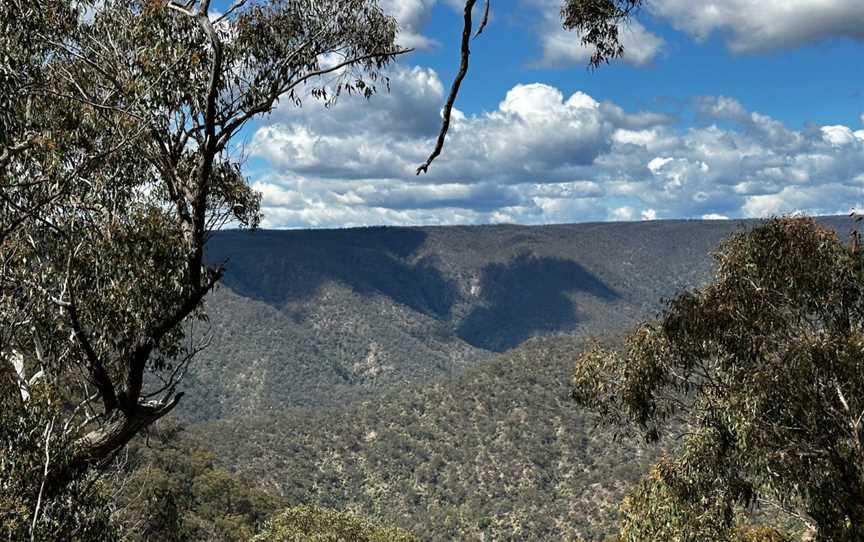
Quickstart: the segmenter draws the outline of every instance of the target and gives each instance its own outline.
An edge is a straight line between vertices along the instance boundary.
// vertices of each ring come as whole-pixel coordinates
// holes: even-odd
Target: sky
[[[416,49],[388,68],[391,89],[368,100],[344,97],[328,109],[309,99],[299,108],[287,101],[244,133],[245,170],[253,187],[262,193],[263,228],[288,228],[511,223],[534,224],[685,218],[728,219],[796,213],[837,214],[864,209],[864,0],[650,0],[623,32],[624,58],[595,70],[587,69],[589,53],[576,34],[561,29],[559,0],[491,0],[491,19],[485,32],[472,43],[471,66],[456,103],[452,126],[442,154],[421,177],[414,172],[434,147],[446,94],[458,67],[463,3],[458,0],[379,0],[383,8],[400,22],[399,44]]]

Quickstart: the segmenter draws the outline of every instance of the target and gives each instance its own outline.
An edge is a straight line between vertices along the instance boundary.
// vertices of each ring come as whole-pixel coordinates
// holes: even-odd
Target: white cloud
[[[567,96],[558,89],[539,83],[516,85],[505,94],[494,111],[476,115],[455,114],[443,155],[433,164],[428,175],[415,176],[415,170],[432,149],[440,120],[437,112],[443,99],[443,85],[432,70],[398,68],[392,75],[392,92],[369,100],[345,98],[330,110],[308,102],[301,111],[284,104],[254,136],[250,147],[254,157],[268,160],[270,172],[253,176],[262,193],[266,227],[330,226],[376,224],[437,224],[506,222],[539,223],[668,217],[724,217],[763,216],[800,210],[823,213],[841,211],[864,200],[864,131],[838,125],[795,131],[767,115],[749,111],[731,97],[703,97],[692,102],[694,110],[706,120],[724,121],[724,128],[713,124],[679,128],[667,116],[648,111],[633,113],[578,91]]]
[[[386,13],[396,19],[399,27],[398,41],[400,46],[419,49],[430,49],[437,45],[435,41],[425,36],[421,32],[430,16],[436,0],[380,0],[379,4]]]
[[[836,125],[832,126],[821,126],[822,136],[825,141],[833,146],[842,146],[849,145],[855,142],[856,137],[852,130],[848,127],[840,125]]]
[[[657,214],[656,210],[652,209],[648,208],[650,209],[646,209],[641,212],[641,218],[644,220],[656,220],[657,218]]]
[[[733,98],[722,96],[701,96],[696,98],[694,106],[695,111],[701,116],[708,119],[746,122],[750,120],[750,116],[745,109],[742,104]]]
[[[649,8],[656,15],[670,19],[675,27],[690,34],[699,40],[706,40],[713,32],[719,32],[725,37],[727,45],[733,52],[748,53],[790,48],[832,37],[842,36],[858,39],[864,38],[864,3],[859,0],[713,0],[709,2],[695,2],[691,0],[649,0]]]
[[[664,190],[669,191],[681,189],[688,183],[688,180],[694,177],[700,178],[709,172],[710,168],[705,162],[691,162],[685,158],[656,157],[648,162],[647,167],[656,178],[662,180],[663,184]]]
[[[610,219],[617,221],[632,221],[635,214],[635,210],[631,207],[625,206],[623,207],[614,208],[610,210]]]
[[[399,32],[397,40],[400,46],[422,50],[432,49],[440,45],[437,41],[426,36],[421,32],[430,19],[433,9],[439,0],[379,0],[379,4],[385,13],[395,18],[398,24]],[[454,10],[460,12],[464,9],[464,0],[444,0],[444,3]],[[475,6],[475,15],[482,8]],[[495,15],[491,12],[490,19]]]

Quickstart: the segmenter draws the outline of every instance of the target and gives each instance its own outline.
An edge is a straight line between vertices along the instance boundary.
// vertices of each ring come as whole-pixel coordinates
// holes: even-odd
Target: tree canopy
[[[171,411],[180,399],[177,387],[193,355],[207,345],[206,318],[200,303],[223,274],[222,266],[205,265],[204,248],[211,233],[225,224],[253,229],[258,225],[260,195],[251,190],[241,172],[243,157],[231,141],[250,120],[271,111],[280,99],[298,105],[306,98],[331,101],[344,92],[372,96],[387,64],[402,51],[395,45],[396,23],[371,0],[239,1],[220,14],[205,0],[184,3],[125,0],[73,3],[62,0],[10,1],[2,4],[0,175],[0,372],[13,391],[3,411],[32,422],[45,443],[68,442],[68,460],[48,465],[28,494],[35,504],[40,478],[51,480],[45,487],[61,488],[90,466],[103,464],[141,430]],[[26,413],[37,407],[35,389],[45,385],[52,416],[37,418]]]
[[[583,45],[593,49],[589,62],[590,66],[596,67],[603,63],[608,63],[612,60],[623,55],[625,50],[619,38],[619,30],[621,26],[627,23],[635,11],[643,4],[643,0],[564,0],[561,12],[564,27],[575,32],[580,35]]]
[[[381,526],[349,513],[309,506],[301,506],[285,510],[266,523],[262,532],[254,538],[254,542],[339,542],[343,541],[366,542],[416,542],[418,539],[406,531],[393,527]]]
[[[864,428],[864,261],[856,233],[850,246],[809,218],[772,219],[753,230],[732,235],[717,251],[715,279],[705,287],[687,291],[672,299],[659,320],[642,325],[629,339],[621,352],[596,345],[579,356],[571,383],[571,395],[581,404],[597,410],[605,420],[625,429],[637,427],[648,440],[657,440],[665,432],[677,433],[681,440],[674,453],[660,460],[621,506],[621,531],[623,540],[727,540],[742,510],[755,505],[774,506],[816,530],[816,540],[838,542],[864,539]]]

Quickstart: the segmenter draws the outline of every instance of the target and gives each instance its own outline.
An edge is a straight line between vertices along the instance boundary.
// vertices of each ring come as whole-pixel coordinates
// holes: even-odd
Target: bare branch
[[[474,36],[475,39],[481,35],[488,23],[490,10],[490,0],[484,0],[484,14],[480,24]]]
[[[434,150],[424,163],[417,168],[416,174],[427,173],[430,165],[442,152],[446,136],[449,129],[452,111],[459,89],[468,69],[470,52],[470,43],[472,28],[472,10],[477,0],[467,0],[464,11],[464,23],[461,46],[461,57],[460,68],[453,83],[447,100],[444,107],[442,125]]]
[[[92,346],[86,333],[83,329],[79,320],[76,305],[73,298],[67,305],[74,336],[81,346],[84,352],[88,362],[87,366],[90,376],[100,392],[106,413],[110,412],[118,406],[118,399],[112,381],[105,368]]]
[[[226,10],[224,14],[217,18],[214,22],[217,24],[228,18],[233,12],[241,8],[246,4],[247,0],[238,0],[227,10]]]
[[[190,7],[181,5],[176,3],[170,0],[166,5],[170,9],[174,10],[182,14],[190,17],[194,17],[195,13],[191,11]]]
[[[220,267],[210,273],[210,277],[206,284],[187,297],[175,310],[153,326],[148,334],[140,340],[131,357],[128,364],[126,379],[126,388],[123,399],[126,409],[133,411],[139,406],[138,402],[141,396],[143,381],[143,374],[146,367],[146,363],[153,350],[158,344],[162,337],[177,325],[197,307],[206,295],[222,277],[224,269]]]
[[[35,541],[35,528],[40,512],[42,500],[46,483],[48,476],[50,461],[50,442],[55,420],[53,416],[45,430],[45,460],[42,480],[41,482],[37,500],[30,528],[30,532],[31,542]]]

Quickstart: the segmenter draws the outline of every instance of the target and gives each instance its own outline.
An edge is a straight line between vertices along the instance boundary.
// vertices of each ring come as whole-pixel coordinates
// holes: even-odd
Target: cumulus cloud
[[[422,30],[429,20],[433,9],[438,2],[434,0],[379,0],[379,4],[385,13],[395,18],[398,24],[399,35],[397,40],[400,46],[422,50],[428,50],[436,47],[440,44],[427,36],[423,35]],[[464,0],[443,0],[444,4],[460,12],[464,9]],[[479,11],[481,7],[475,7],[475,14]]]
[[[683,129],[670,117],[651,111],[632,112],[579,91],[566,95],[552,86],[537,83],[516,85],[503,95],[494,111],[469,116],[456,111],[443,155],[434,163],[428,175],[415,176],[415,169],[433,148],[444,90],[435,72],[427,69],[398,67],[391,74],[392,92],[366,100],[347,98],[328,109],[312,103],[299,110],[286,103],[252,136],[250,154],[269,163],[267,173],[254,176],[255,188],[262,192],[266,227],[276,227],[513,222],[542,223],[614,219],[628,220],[679,217],[731,218],[792,212],[833,213],[864,206],[864,131],[838,124],[795,131],[769,116],[748,110],[732,97],[703,97],[693,100],[693,110],[704,122]]]
[[[708,2],[694,2],[690,0],[649,0],[650,10],[656,15],[669,19],[675,27],[688,33],[698,40],[705,40],[715,32],[723,35],[730,50],[740,53],[761,52],[795,47],[833,37],[842,36],[857,39],[864,39],[864,2],[856,0],[715,0]]]
[[[750,120],[751,116],[739,102],[733,98],[722,96],[699,96],[694,101],[694,110],[700,117],[710,120],[725,120],[742,122],[746,122]]]
[[[378,3],[386,13],[396,19],[399,29],[398,41],[400,46],[419,49],[430,49],[437,45],[434,40],[423,35],[422,30],[430,16],[436,0],[382,0]]]

